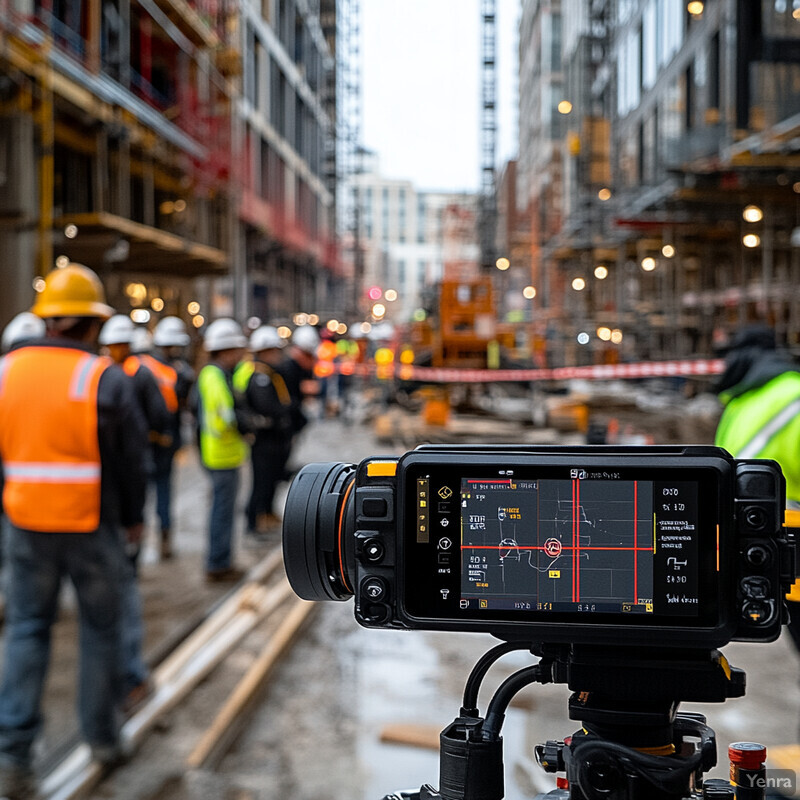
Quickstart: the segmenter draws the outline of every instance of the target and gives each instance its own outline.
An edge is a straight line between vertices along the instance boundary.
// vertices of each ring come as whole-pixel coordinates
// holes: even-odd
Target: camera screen
[[[406,526],[406,606],[411,614],[469,619],[509,619],[597,622],[610,621],[618,624],[695,626],[712,624],[716,609],[719,538],[715,500],[701,504],[701,498],[716,498],[716,482],[709,470],[538,469],[518,468],[464,471],[445,468],[420,472],[408,484],[415,522]]]
[[[605,612],[652,614],[658,608],[659,613],[696,614],[698,609],[697,520],[697,486],[691,483],[639,481],[478,479],[464,477],[460,486],[461,569],[460,608],[554,611]]]

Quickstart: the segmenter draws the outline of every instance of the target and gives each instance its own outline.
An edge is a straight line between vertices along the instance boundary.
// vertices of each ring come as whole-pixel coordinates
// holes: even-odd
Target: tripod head
[[[720,651],[564,645],[505,643],[491,650],[475,666],[465,687],[464,702],[459,716],[440,736],[440,787],[423,786],[419,793],[394,795],[384,800],[501,800],[504,796],[501,730],[506,709],[516,692],[532,683],[564,683],[573,691],[569,701],[569,718],[580,721],[582,729],[561,741],[552,740],[536,747],[536,760],[546,772],[566,774],[558,781],[559,788],[545,796],[553,800],[679,800],[734,797],[730,783],[702,780],[705,773],[716,765],[715,735],[701,714],[678,713],[680,702],[720,702],[745,695],[745,673],[729,664]],[[513,673],[499,688],[490,702],[485,719],[476,708],[479,685],[489,668],[503,653],[524,648],[541,657],[538,664]]]
[[[565,742],[549,742],[536,748],[537,761],[548,772],[565,771],[573,800],[604,798],[663,800],[682,800],[702,785],[704,773],[716,765],[715,737],[702,715],[677,712],[681,702],[720,702],[745,695],[745,672],[731,666],[719,651],[646,650],[621,647],[600,650],[592,647],[551,648],[541,647],[542,659],[552,659],[554,682],[567,684],[573,691],[569,701],[569,718],[580,721],[583,727]]]

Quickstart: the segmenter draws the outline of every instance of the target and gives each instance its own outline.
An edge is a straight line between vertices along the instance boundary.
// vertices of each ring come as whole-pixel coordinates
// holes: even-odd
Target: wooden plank
[[[252,600],[253,587],[266,581],[283,563],[281,550],[279,548],[263,559],[247,574],[247,582],[234,591],[171,655],[167,656],[151,677],[156,688],[173,679],[196,653],[227,624],[240,609],[247,606]]]
[[[438,751],[440,746],[440,739],[441,727],[428,724],[404,723],[392,723],[383,727],[380,734],[380,741],[384,743],[403,745],[416,747]]]
[[[800,767],[800,744],[793,744],[784,746],[770,747],[767,748],[768,766],[771,768],[776,768],[796,770]]]
[[[278,586],[269,590],[257,584],[250,585],[250,604],[239,609],[230,620],[198,648],[170,680],[162,684],[137,712],[124,723],[120,732],[120,744],[127,753],[135,752],[157,721],[176,706],[227,657],[255,626],[281,608],[283,603],[293,594],[287,581],[283,579]],[[79,800],[102,778],[103,771],[100,765],[92,761],[88,746],[81,744],[71,751],[59,765],[41,780],[40,795],[44,800]]]
[[[187,759],[186,764],[188,768],[199,768],[216,762],[229,748],[244,725],[257,697],[282,656],[295,640],[308,616],[316,608],[316,604],[302,600],[297,600],[276,631],[256,661],[243,677]]]

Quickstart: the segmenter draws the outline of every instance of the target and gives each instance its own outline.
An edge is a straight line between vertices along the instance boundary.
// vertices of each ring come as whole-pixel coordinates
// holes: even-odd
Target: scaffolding
[[[361,240],[361,200],[357,176],[362,172],[364,151],[361,140],[362,106],[361,81],[361,17],[360,0],[338,0],[336,5],[337,21],[336,65],[337,79],[337,158],[336,171],[338,186],[337,227],[341,236],[349,243],[348,254],[352,279],[352,292],[350,298],[343,298],[348,312],[358,314],[363,294],[364,264],[363,244]]]
[[[496,72],[496,0],[481,0],[481,146],[481,187],[479,217],[479,234],[481,253],[481,264],[485,270],[494,267],[496,252],[497,205],[495,164],[496,157],[497,113],[496,90],[497,83]]]

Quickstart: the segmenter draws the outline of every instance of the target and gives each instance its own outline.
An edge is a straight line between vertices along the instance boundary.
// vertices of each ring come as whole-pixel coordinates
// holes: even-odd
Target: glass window
[[[721,83],[720,76],[720,35],[718,31],[712,38],[710,43],[708,63],[709,77],[709,87],[708,102],[709,108],[718,109],[720,104]]]
[[[659,28],[661,32],[660,66],[666,65],[682,46],[684,31],[684,15],[685,3],[681,0],[660,0],[659,7]]]
[[[417,226],[417,243],[424,243],[425,239],[426,225],[426,201],[424,195],[419,195],[417,199],[417,218],[416,222]]]
[[[646,91],[654,86],[658,74],[657,47],[658,35],[656,11],[657,11],[655,0],[651,0],[645,7],[642,18],[642,86]]]
[[[617,57],[618,87],[618,111],[620,115],[624,116],[639,105],[640,100],[641,70],[641,62],[640,57],[641,53],[640,30],[632,30],[622,39]]]
[[[562,29],[562,22],[560,14],[553,14],[551,21],[551,60],[550,67],[551,71],[556,72],[561,71]]]

